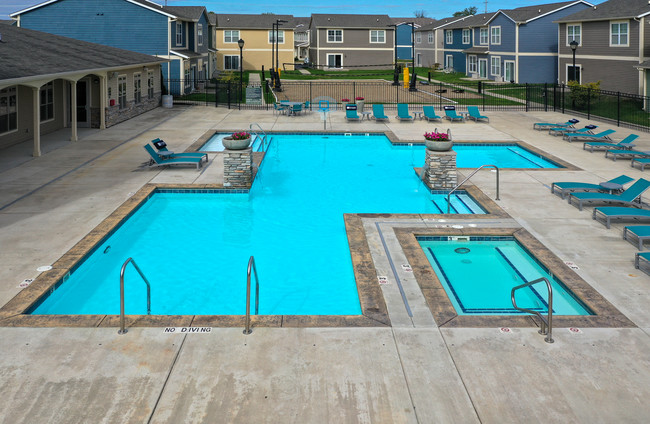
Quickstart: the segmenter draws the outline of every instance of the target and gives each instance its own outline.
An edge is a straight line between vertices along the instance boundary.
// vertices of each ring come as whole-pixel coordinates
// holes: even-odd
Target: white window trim
[[[501,45],[502,34],[501,30],[501,26],[491,26],[489,30],[489,44],[492,45]],[[493,30],[495,30],[498,29],[498,33],[500,34],[498,36],[499,40],[497,44],[497,42],[493,42]]]
[[[492,56],[491,55],[489,64],[490,68],[490,72],[489,72],[491,76],[495,76],[499,77],[502,76],[502,63],[501,56]],[[499,69],[498,73],[494,73],[493,68],[493,60],[496,60],[494,59],[498,59],[499,63]]]
[[[238,30],[224,30],[223,37],[223,42],[226,43],[230,44],[233,43],[237,43],[240,38],[240,31]],[[237,36],[235,41],[226,41],[226,34],[227,32],[234,33],[232,32],[237,32]],[[230,38],[232,39],[232,33]]]
[[[454,59],[453,55],[445,55],[445,60],[444,65],[445,63],[445,68],[449,68],[453,69],[454,67]],[[451,63],[451,68],[449,65],[450,61]]]
[[[282,29],[278,29],[277,32],[278,44],[285,44],[285,31]],[[268,31],[268,43],[271,44],[275,44],[272,40],[273,34],[274,36],[276,32],[277,31],[272,29]]]
[[[343,29],[327,29],[326,31],[326,35],[327,43],[343,43],[344,41],[344,33]],[[339,41],[330,41],[329,36],[329,32],[331,31],[340,31],[341,33],[341,40]]]
[[[416,32],[415,35],[415,42],[419,44],[423,43],[422,42],[422,36],[421,32]]]
[[[2,89],[0,89],[0,92],[14,88],[15,89],[14,94],[15,99],[16,103],[16,128],[0,133],[0,135],[5,135],[14,133],[18,131],[20,119],[20,113],[18,91],[18,86],[9,86],[11,87],[6,87]],[[6,93],[7,101],[9,102],[9,97],[12,97],[7,94]],[[9,103],[7,105],[7,107],[9,107]]]
[[[516,65],[516,61],[512,60],[503,60],[502,63],[502,72],[504,80],[504,82],[511,82],[505,80],[506,66],[507,63],[511,63],[514,65],[513,67],[515,75],[513,76],[515,77],[514,79],[515,83],[517,81],[517,77],[516,73],[517,73]]]
[[[468,64],[467,68],[469,73],[478,73],[478,59],[477,55],[468,55]],[[474,64],[473,62],[474,67],[472,71],[472,69],[471,64],[472,66],[472,59],[474,59]]]
[[[629,20],[617,20],[613,21],[609,21],[609,46],[612,47],[629,47],[630,39],[630,27]],[[612,44],[612,25],[615,24],[621,24],[623,23],[627,25],[627,43],[625,44]],[[620,37],[620,32],[619,35]]]
[[[183,41],[183,37],[182,35],[183,33],[182,28],[183,30],[183,25],[181,22],[177,22],[176,25],[176,46],[181,46],[184,44]],[[179,43],[179,39],[180,37],[180,41]],[[179,30],[180,27],[180,32]]]
[[[142,74],[138,72],[133,74],[133,94],[134,104],[138,104],[142,102]],[[139,80],[139,88],[136,83],[137,82],[138,82]],[[139,95],[139,100],[138,98]]]
[[[433,44],[434,42],[434,35],[433,31],[429,31],[428,34],[428,42],[429,44]]]
[[[239,70],[241,66],[241,62],[240,64],[239,61],[240,56],[235,54],[231,54],[233,55],[224,55],[224,64],[223,69],[226,70]],[[239,66],[235,68],[229,67],[231,68],[226,68],[226,58],[229,57],[236,57],[237,61]]]
[[[327,53],[326,56],[325,66],[330,69],[342,69],[344,66],[343,62],[344,56],[342,53]],[[329,57],[332,56],[341,56],[341,68],[329,67]]]
[[[480,75],[481,63],[482,62],[486,63],[485,64],[486,73],[485,76],[486,78],[489,74],[489,64],[487,58],[479,58],[478,61],[477,73],[479,74],[479,77],[483,77]]]
[[[489,45],[490,39],[490,33],[489,28],[480,28],[479,31],[479,45]],[[485,31],[486,33],[486,41],[484,42],[483,43],[482,32]]]
[[[566,46],[570,46],[570,42],[573,41],[573,37],[571,40],[569,37],[569,32],[568,30],[569,26],[578,27],[580,28],[580,38],[578,46],[582,46],[582,24],[580,23],[577,23],[573,24],[567,24],[566,27]],[[611,30],[611,25],[610,27],[610,32]],[[611,35],[610,37],[610,42],[611,40]]]
[[[200,23],[198,23],[197,26],[197,44],[200,46],[204,45],[203,44],[203,25]]]
[[[386,42],[386,31],[384,30],[369,30],[369,42],[372,44],[385,44]],[[382,32],[383,34],[383,41],[372,41],[372,35],[373,31],[378,32],[376,33]]]
[[[445,30],[445,44],[453,44],[453,30]]]
[[[117,88],[117,100],[118,108],[121,110],[125,109],[128,105],[128,79],[126,74],[120,74],[122,75],[118,75],[117,82],[118,87]],[[120,102],[120,98],[122,97],[120,94],[120,79],[124,79],[124,88],[123,92],[124,96],[124,106],[123,108]]]
[[[470,44],[471,40],[471,34],[470,29],[462,29],[462,44]],[[467,34],[467,39],[466,37]]]

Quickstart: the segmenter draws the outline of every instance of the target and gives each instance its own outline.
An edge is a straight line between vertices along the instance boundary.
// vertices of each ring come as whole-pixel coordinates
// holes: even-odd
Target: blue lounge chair
[[[650,151],[639,151],[631,149],[617,149],[615,150],[607,150],[605,154],[605,158],[610,158],[615,161],[620,158],[623,159],[649,158],[650,158]]]
[[[614,133],[616,130],[609,129],[596,134],[576,134],[568,133],[564,134],[563,138],[570,142],[583,140],[588,141],[605,141],[603,140],[611,141],[609,135]]]
[[[180,157],[176,158],[162,159],[157,152],[155,152],[153,148],[150,144],[146,144],[144,147],[149,154],[152,162],[148,165],[152,167],[158,166],[177,165],[187,165],[189,164],[196,165],[197,170],[201,167],[203,158],[199,157]]]
[[[456,106],[444,106],[445,115],[445,119],[447,119],[453,122],[454,121],[458,120],[462,122],[465,122],[465,118],[462,116],[457,114],[455,107]]]
[[[206,163],[208,160],[208,156],[206,153],[198,152],[186,152],[178,153],[168,150],[166,142],[158,138],[151,141],[156,148],[159,155],[163,159],[175,157],[199,157],[205,159]]]
[[[471,119],[477,122],[481,120],[487,120],[488,123],[489,121],[489,117],[482,115],[481,114],[477,106],[469,106],[467,107],[468,115],[469,119]]]
[[[582,210],[583,203],[612,203],[624,205],[630,205],[635,202],[640,203],[641,196],[650,186],[650,181],[649,181],[642,178],[638,180],[631,186],[620,194],[596,193],[585,192],[581,193],[571,193],[568,200],[571,205],[573,200],[577,200],[579,209]]]
[[[563,127],[572,128],[574,127],[576,123],[581,122],[577,119],[571,119],[564,123],[534,123],[533,125],[533,129],[538,130],[545,130],[549,128],[556,127]]]
[[[573,192],[603,191],[608,190],[599,184],[595,184],[578,182],[553,182],[551,186],[551,193],[559,193],[562,199],[564,199],[566,194]],[[625,175],[622,175],[605,182],[610,183],[623,185],[633,181],[633,178]]]
[[[578,129],[574,128],[561,127],[551,128],[549,130],[549,134],[553,136],[563,136],[566,134],[593,134],[594,129],[599,127],[595,125],[588,125],[583,128]]]
[[[631,168],[632,167],[637,167],[635,166],[639,165],[639,169],[644,172],[646,166],[650,164],[650,157],[633,157],[630,163]]]
[[[438,120],[442,121],[442,117],[436,114],[433,106],[423,106],[423,112],[424,118],[428,121],[434,120]]]
[[[592,153],[594,150],[624,149],[630,149],[634,147],[633,143],[639,136],[635,134],[631,134],[626,137],[619,143],[599,142],[583,142],[583,150],[589,149]]]
[[[408,105],[409,104],[398,104],[397,107],[397,119],[402,120],[412,121],[415,119],[409,114]]]
[[[373,114],[373,118],[377,121],[389,121],[389,117],[385,115],[384,109],[384,105],[382,104],[373,104],[372,106]]]
[[[636,239],[638,246],[638,250],[643,250],[643,244],[645,240],[650,240],[650,226],[646,225],[639,225],[635,226],[628,226],[624,227],[623,234],[623,239],[630,241],[632,239]]]
[[[349,121],[358,121],[361,119],[360,118],[357,112],[356,108],[349,108],[351,109],[346,108],[346,120]]]
[[[650,221],[650,210],[631,207],[595,207],[592,216],[594,220],[604,223],[608,229],[610,228],[612,219],[616,219],[632,221],[643,221],[645,222]]]
[[[641,268],[640,260],[643,259],[645,264],[645,262],[650,262],[650,252],[637,252],[635,255],[635,268],[641,270],[647,274],[649,272],[647,271]]]

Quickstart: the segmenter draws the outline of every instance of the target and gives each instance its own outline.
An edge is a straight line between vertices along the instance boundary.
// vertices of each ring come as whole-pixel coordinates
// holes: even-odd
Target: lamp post
[[[394,29],[394,80],[392,84],[394,86],[400,85],[399,84],[399,73],[397,69],[397,24],[389,24],[388,27],[393,27]]]
[[[415,42],[414,31],[415,23],[410,21],[409,25],[411,26],[412,54],[412,71],[411,80],[409,86],[409,91],[418,91],[415,87],[415,80],[416,76],[415,69]]]
[[[243,97],[243,48],[245,43],[243,39],[240,38],[238,41],[238,45],[240,49],[240,59],[239,63],[240,71],[240,82],[239,109],[241,109],[241,104]]]
[[[569,44],[570,47],[572,51],[573,60],[572,65],[572,77],[571,81],[577,81],[576,76],[576,51],[579,44],[574,38]]]
[[[277,91],[281,91],[281,85],[279,73],[279,42],[278,38],[279,28],[283,23],[287,23],[287,20],[277,19],[275,25],[274,41],[276,48],[275,61],[276,59],[275,68],[275,72],[276,78],[275,87]]]

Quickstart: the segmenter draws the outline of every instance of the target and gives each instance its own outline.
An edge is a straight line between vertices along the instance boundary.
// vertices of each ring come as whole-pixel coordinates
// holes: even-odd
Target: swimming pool
[[[545,276],[551,282],[553,290],[553,313],[560,315],[592,315],[592,312],[542,266],[512,237],[429,236],[418,237],[418,241],[442,284],[451,302],[459,315],[519,315],[524,313],[513,308],[510,296],[513,287]],[[517,291],[516,299],[518,306],[544,313],[548,312],[548,290],[544,283],[531,286]]]
[[[297,134],[273,139],[250,193],[225,192],[221,190],[160,190],[152,196],[126,221],[97,247],[63,283],[29,313],[36,314],[119,314],[119,273],[121,264],[132,256],[152,284],[152,315],[242,315],[245,310],[246,267],[250,256],[254,255],[260,280],[260,314],[289,315],[355,315],[361,313],[343,215],[347,213],[440,213],[440,205],[446,203],[446,194],[431,194],[413,171],[414,164],[422,160],[424,152],[394,147],[381,135],[356,135],[342,136]],[[146,314],[145,285],[132,268],[127,268],[126,280],[126,314]],[[462,192],[451,201],[457,212],[484,213],[483,208],[469,196]]]

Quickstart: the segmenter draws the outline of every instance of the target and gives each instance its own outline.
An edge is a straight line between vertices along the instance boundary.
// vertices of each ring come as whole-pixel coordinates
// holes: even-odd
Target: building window
[[[610,35],[611,33],[610,42],[610,46],[629,46],[629,29],[628,22],[612,22],[610,25]]]
[[[477,56],[473,55],[469,55],[471,56],[468,56],[468,72],[471,73],[476,73],[478,72],[477,63]]]
[[[446,39],[446,44],[452,44],[453,42],[453,31],[451,30],[447,30],[445,31]]]
[[[454,63],[453,59],[453,55],[446,55],[445,58],[445,68],[453,71]]]
[[[415,35],[416,39],[415,40],[417,44],[421,43],[422,39],[421,34],[422,36],[421,32],[416,32]]]
[[[225,30],[224,33],[224,43],[237,43],[239,39],[239,30]]]
[[[283,44],[284,42],[284,30],[277,30],[277,39],[278,44]],[[270,44],[274,44],[275,43],[275,39],[274,34],[275,36],[276,31],[272,30],[271,30],[269,31],[268,32],[268,39]]]
[[[468,29],[463,29],[462,32],[462,43],[465,44],[470,44],[470,30]]]
[[[489,42],[488,32],[488,28],[480,28],[480,37],[479,44],[483,45],[487,45]]]
[[[203,25],[201,24],[197,24],[197,42],[199,46],[202,46],[203,44]]]
[[[342,68],[342,57],[344,57],[340,54],[327,54],[326,56],[328,69],[329,68]]]
[[[0,134],[17,130],[17,107],[16,86],[0,90]]]
[[[237,55],[228,55],[224,56],[224,69],[227,70],[238,70],[239,68],[239,56]]]
[[[126,95],[127,90],[126,75],[122,75],[118,76],[118,104],[120,109],[122,109],[126,108],[127,104],[126,100],[127,94]]]
[[[431,30],[429,33],[428,31],[428,43],[432,44],[434,41],[434,34]]]
[[[53,82],[49,82],[40,88],[40,120],[41,122],[50,120],[54,118],[54,112],[53,89]]]
[[[176,25],[176,45],[182,45],[183,43],[183,39],[182,32],[183,26],[181,22],[177,22]]]
[[[343,30],[338,29],[340,30],[327,30],[327,41],[331,43],[342,43],[343,41]]]
[[[492,57],[490,58],[491,70],[491,75],[496,76],[501,76],[501,58],[499,57]]]
[[[370,42],[373,43],[384,43],[386,42],[385,31],[383,30],[371,30],[370,33]]]
[[[579,24],[575,25],[567,25],[567,45],[568,45],[573,41],[575,40],[580,46],[581,44],[581,26],[582,25]]]
[[[187,90],[187,88],[191,87],[192,82],[191,80],[191,76],[190,69],[188,68],[184,70],[184,86]]]
[[[154,75],[153,71],[148,71],[147,86],[148,94],[148,96],[151,100],[154,96]]]
[[[140,73],[136,73],[135,75],[134,73],[134,86],[133,84],[134,92],[134,99],[135,103],[140,103],[141,101],[141,75]]]
[[[490,40],[490,44],[495,45],[500,45],[501,43],[501,28],[500,26],[490,27],[490,32],[491,36]]]

